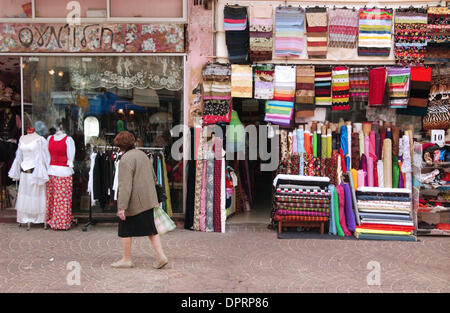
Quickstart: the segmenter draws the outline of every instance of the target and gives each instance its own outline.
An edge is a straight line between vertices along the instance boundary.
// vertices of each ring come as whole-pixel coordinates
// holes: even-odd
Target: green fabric
[[[332,194],[332,198],[334,210],[334,218],[336,225],[338,236],[344,237],[345,235],[340,224],[339,217],[339,201],[338,194],[336,188],[334,188]]]
[[[230,121],[229,127],[227,127],[227,131],[226,138],[227,142],[243,142],[245,137],[244,127],[239,118],[238,113],[234,110],[233,109],[232,114]]]
[[[118,120],[117,123],[117,133],[118,133],[125,130],[124,128],[124,124],[123,120]]]
[[[392,164],[393,162],[392,169],[392,187],[394,188],[398,188],[399,182],[399,178],[400,172],[398,164],[398,158],[397,156],[393,156]]]
[[[316,157],[317,157],[317,133],[314,133],[313,136],[312,144],[313,146],[313,156]]]

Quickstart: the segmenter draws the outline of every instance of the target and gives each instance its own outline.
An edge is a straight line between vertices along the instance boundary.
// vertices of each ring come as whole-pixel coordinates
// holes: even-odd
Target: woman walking
[[[131,253],[132,237],[137,237],[148,236],[154,248],[157,258],[153,263],[153,267],[159,269],[167,264],[168,260],[163,251],[160,240],[154,221],[154,215],[153,208],[159,206],[155,185],[155,174],[150,160],[145,153],[139,150],[135,149],[135,138],[129,131],[121,131],[115,138],[113,144],[118,146],[123,154],[120,160],[118,170],[118,197],[117,201],[118,211],[117,215],[120,219],[118,229],[118,236],[122,238],[123,252],[123,258],[120,260],[110,265],[115,268],[130,268],[134,266],[131,257]]]

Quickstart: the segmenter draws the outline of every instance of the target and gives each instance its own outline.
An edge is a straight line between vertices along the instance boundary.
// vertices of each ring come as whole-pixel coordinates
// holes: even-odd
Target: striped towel
[[[315,104],[318,106],[331,106],[332,99],[331,98],[331,88],[332,72],[329,66],[324,67],[324,66],[320,67],[316,66],[315,69]]]
[[[338,48],[348,48],[352,49],[356,48],[358,35],[359,13],[358,11],[349,9],[339,9],[335,8],[328,11],[329,17],[329,26],[328,30],[329,34],[329,47]]]
[[[410,67],[388,67],[387,72],[388,70],[389,103],[390,108],[406,108],[408,103],[410,83],[410,77],[411,71]]]
[[[230,63],[239,64],[243,64],[248,62],[249,35],[247,8],[245,7],[224,6],[224,26],[226,43],[228,52],[228,56]]]
[[[255,91],[254,96],[255,99],[265,99],[269,100],[273,99],[274,93],[274,68],[275,68],[273,64],[269,64],[265,65],[259,64],[255,65],[254,78],[255,83],[254,84]]]
[[[391,35],[393,11],[392,9],[374,9],[360,8],[359,32],[358,53],[359,56],[389,56],[391,48]]]
[[[315,95],[314,90],[315,74],[315,70],[314,66],[296,66],[296,82],[295,105],[295,111],[304,111],[315,110]]]
[[[361,104],[365,105],[368,103],[369,89],[369,69],[366,67],[351,67],[349,70],[350,97],[350,102],[356,104]]]
[[[328,23],[327,8],[306,8],[307,36],[307,50],[309,58],[326,58],[327,53]]]
[[[248,98],[252,98],[253,94],[252,85],[253,87],[252,73],[252,69],[251,65],[243,65],[231,64],[231,96],[233,97]]]
[[[273,38],[273,32],[272,5],[258,6],[250,6],[250,58],[252,62],[259,61],[272,60]]]
[[[301,55],[304,48],[304,23],[305,13],[303,8],[289,7],[277,7],[275,14],[275,55],[278,57],[298,57]]]
[[[265,121],[268,122],[279,125],[290,126],[293,115],[294,102],[272,100],[270,101],[266,101],[265,113]]]
[[[335,66],[332,71],[332,111],[348,110],[350,109],[349,102],[349,69],[345,66]]]
[[[273,99],[276,100],[293,102],[295,97],[296,77],[296,70],[295,66],[291,66],[275,65],[274,82],[274,95]]]

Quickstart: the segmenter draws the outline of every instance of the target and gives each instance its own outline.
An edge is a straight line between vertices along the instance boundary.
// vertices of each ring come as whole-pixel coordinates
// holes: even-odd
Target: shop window
[[[172,143],[179,138],[171,138],[170,131],[174,125],[183,123],[183,57],[71,57],[55,56],[53,57],[36,57],[24,58],[24,100],[29,104],[24,119],[25,127],[34,126],[39,133],[46,137],[53,132],[57,125],[62,124],[65,132],[73,138],[76,144],[73,204],[73,212],[88,210],[89,196],[86,192],[89,174],[90,153],[95,145],[109,146],[118,131],[125,129],[135,134],[139,147],[164,147],[169,184],[171,188],[172,210],[175,214],[183,211],[182,194],[182,167],[180,162],[172,159],[170,152]],[[107,204],[102,210],[110,213],[116,209]]]
[[[32,4],[30,0],[0,0],[0,18],[32,18]]]
[[[120,0],[111,0],[110,7],[111,5],[111,17],[121,17],[138,18],[142,17],[155,18],[183,18],[183,0],[167,0],[163,1],[157,0],[130,0],[126,1]]]
[[[57,1],[51,0],[36,0],[36,17],[45,18],[66,18],[68,14],[71,10],[66,9],[67,4],[70,0]],[[81,18],[93,17],[98,18],[106,18],[106,0],[76,0],[80,5],[80,10]]]

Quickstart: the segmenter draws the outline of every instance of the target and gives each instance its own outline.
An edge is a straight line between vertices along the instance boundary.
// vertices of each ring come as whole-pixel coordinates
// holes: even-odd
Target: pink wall
[[[36,0],[36,16],[39,17],[57,18],[66,17],[67,13],[71,11],[67,10],[66,7],[67,3],[71,0]],[[86,11],[89,9],[106,9],[106,1],[102,0],[77,0],[81,6],[81,17],[86,17]]]
[[[206,10],[201,6],[194,6],[194,0],[188,0],[188,10],[189,21],[186,32],[187,44],[187,64],[186,68],[187,74],[187,90],[189,101],[189,112],[193,109],[192,104],[195,97],[191,93],[202,80],[201,72],[204,66],[208,61],[212,61],[214,59],[208,57],[213,56],[214,46],[213,20],[214,12],[211,10]],[[189,113],[188,124],[192,127],[192,117]]]
[[[30,2],[30,0],[0,0],[0,17],[8,17],[19,16],[24,13],[22,6],[24,4]]]
[[[182,7],[183,0],[116,0],[111,0],[111,17],[122,17],[126,16],[139,17],[182,17],[183,10],[182,12],[183,5]],[[129,4],[132,2],[132,5]]]

